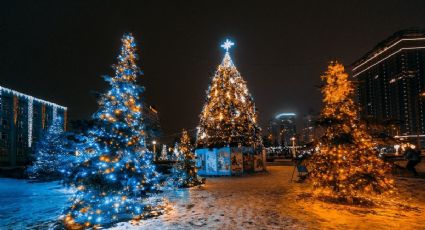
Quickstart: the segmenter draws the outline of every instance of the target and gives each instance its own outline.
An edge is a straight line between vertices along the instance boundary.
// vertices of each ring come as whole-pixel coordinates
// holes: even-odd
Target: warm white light
[[[371,68],[385,60],[400,52],[404,50],[410,50],[421,49],[425,49],[425,47],[409,47],[407,48],[402,48],[396,51],[382,59],[373,64],[366,68],[360,71],[353,75],[353,77],[355,77],[366,71]],[[377,56],[378,55],[376,55],[362,64],[362,65],[364,64],[373,58]],[[360,65],[355,68],[362,66]],[[354,68],[353,69],[354,71]]]
[[[403,38],[405,39],[401,39],[393,44],[385,48],[379,52],[377,53],[372,57],[364,61],[360,64],[354,67],[353,70],[355,70],[378,56],[384,52],[398,44],[403,41],[410,40],[416,41],[417,40],[425,40],[425,38]],[[397,51],[398,52],[401,50]]]

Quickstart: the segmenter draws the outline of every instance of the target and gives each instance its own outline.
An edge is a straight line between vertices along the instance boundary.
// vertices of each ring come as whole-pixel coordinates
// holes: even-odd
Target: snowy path
[[[208,178],[206,186],[199,188],[185,189],[166,194],[169,199],[169,205],[165,214],[153,219],[143,220],[137,223],[121,223],[111,229],[283,229],[409,229],[425,229],[425,179],[398,179],[399,194],[405,194],[401,198],[406,200],[414,207],[406,208],[397,204],[378,208],[363,208],[325,203],[314,199],[310,197],[308,184],[291,183],[290,179],[293,167],[287,166],[271,166],[268,173],[243,177],[226,177]],[[29,183],[24,180],[0,179],[0,229],[47,229],[60,214],[67,201],[70,192],[64,189],[57,182],[43,183]]]
[[[269,173],[251,176],[228,178],[224,177],[216,178],[208,178],[205,187],[181,191],[170,199],[170,210],[165,214],[156,218],[143,221],[133,225],[128,223],[119,225],[112,229],[393,229],[397,228],[408,229],[425,229],[425,180],[402,180],[398,182],[401,187],[400,192],[404,193],[411,197],[410,203],[415,204],[418,209],[405,210],[401,207],[371,208],[362,208],[324,203],[305,196],[305,192],[309,189],[307,184],[291,183],[290,179],[293,167],[287,166],[268,166]]]

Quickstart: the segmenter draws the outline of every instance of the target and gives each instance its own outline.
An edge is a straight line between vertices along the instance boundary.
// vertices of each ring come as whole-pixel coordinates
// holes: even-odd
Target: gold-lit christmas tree
[[[183,130],[178,149],[179,153],[179,156],[176,163],[173,168],[174,173],[173,174],[174,180],[178,187],[191,187],[199,185],[204,183],[203,179],[197,175],[197,169],[195,163],[195,156],[193,152],[193,147],[191,143],[190,137],[187,131]]]
[[[202,110],[200,117],[200,122],[197,141],[197,147],[212,147],[235,146],[241,145],[244,146],[253,146],[261,144],[260,129],[257,124],[257,116],[254,102],[252,96],[249,94],[246,82],[245,82],[232,61],[228,49],[234,44],[228,40],[221,46],[226,49],[225,55],[214,76],[211,84],[207,92],[206,102]]]
[[[394,187],[393,181],[389,176],[390,166],[379,158],[375,143],[367,132],[364,124],[360,121],[358,108],[353,100],[354,87],[352,82],[348,79],[348,75],[344,70],[344,66],[336,62],[332,62],[329,66],[324,76],[321,77],[324,82],[324,86],[322,89],[324,106],[321,116],[322,116],[321,123],[325,128],[325,133],[318,147],[319,151],[310,158],[311,174],[311,178],[316,188],[325,195],[335,198],[342,201],[355,202],[360,202],[368,199],[374,195],[386,192],[391,192]]]

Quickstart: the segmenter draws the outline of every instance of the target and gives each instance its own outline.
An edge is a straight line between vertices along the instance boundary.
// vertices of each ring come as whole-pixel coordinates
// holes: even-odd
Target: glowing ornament
[[[222,48],[226,50],[227,53],[228,51],[234,44],[233,42],[228,39],[226,39],[226,40],[221,46]]]

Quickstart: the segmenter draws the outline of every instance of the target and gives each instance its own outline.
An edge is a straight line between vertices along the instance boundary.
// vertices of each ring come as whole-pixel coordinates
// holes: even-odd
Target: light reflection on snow
[[[70,194],[72,194],[72,190],[63,188],[58,182],[32,183],[26,180],[8,179],[0,178],[0,226],[4,227],[7,229],[25,229],[30,228],[45,229],[53,224],[61,214],[63,207],[66,207]]]

